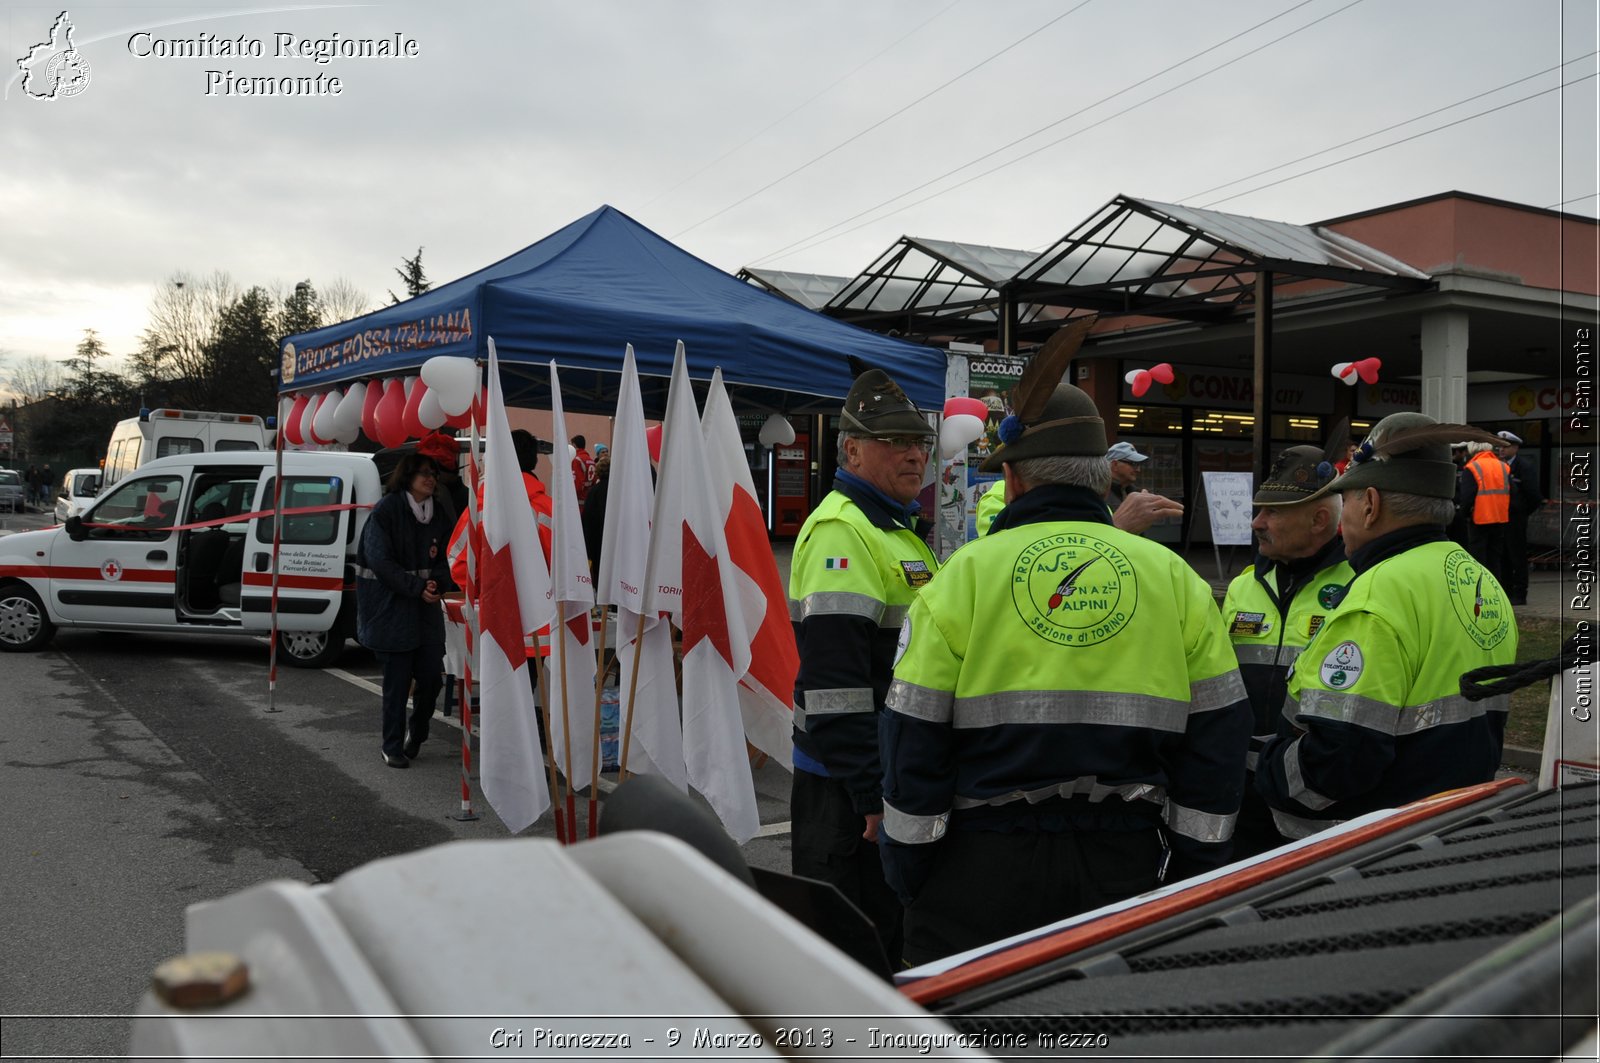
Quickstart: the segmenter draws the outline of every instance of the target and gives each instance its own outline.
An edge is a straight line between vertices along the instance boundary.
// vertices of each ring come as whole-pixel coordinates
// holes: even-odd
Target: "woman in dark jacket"
[[[391,767],[406,768],[427,737],[434,706],[443,684],[444,620],[439,598],[453,587],[448,570],[447,546],[456,517],[444,493],[435,495],[439,469],[430,457],[413,453],[404,457],[389,478],[384,496],[374,507],[362,533],[357,582],[357,631],[359,642],[373,650],[382,667],[382,745],[384,761]],[[416,682],[408,728],[406,704],[412,683]]]

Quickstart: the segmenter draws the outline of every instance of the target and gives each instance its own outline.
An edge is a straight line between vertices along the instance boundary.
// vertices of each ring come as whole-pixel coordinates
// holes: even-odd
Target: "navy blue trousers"
[[[408,724],[412,740],[418,744],[426,739],[437,699],[443,685],[443,662],[442,647],[426,646],[411,651],[391,653],[374,652],[382,668],[382,747],[385,754],[396,756],[402,755]],[[413,680],[416,688],[410,699],[412,707],[408,721],[407,702]]]

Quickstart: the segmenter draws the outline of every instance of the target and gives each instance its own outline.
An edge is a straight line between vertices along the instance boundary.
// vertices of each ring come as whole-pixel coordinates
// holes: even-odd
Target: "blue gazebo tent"
[[[548,361],[554,357],[561,370],[564,404],[571,411],[611,413],[625,345],[634,344],[647,415],[662,415],[676,341],[684,341],[692,378],[704,382],[720,365],[734,403],[743,410],[804,414],[836,411],[852,381],[847,355],[885,369],[923,409],[938,411],[944,398],[944,352],[878,334],[835,320],[743,282],[683,250],[612,207],[606,205],[501,261],[402,303],[283,340],[279,392],[294,392],[375,377],[411,374],[434,355],[485,358],[489,336],[495,340],[509,403],[539,408],[548,402]]]

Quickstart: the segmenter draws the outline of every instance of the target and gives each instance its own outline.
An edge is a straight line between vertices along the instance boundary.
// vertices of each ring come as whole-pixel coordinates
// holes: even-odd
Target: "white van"
[[[68,471],[63,477],[55,503],[54,516],[57,521],[63,523],[72,516],[80,514],[87,509],[99,492],[102,474],[99,468],[76,468]]]
[[[271,630],[275,456],[269,452],[212,452],[156,459],[101,493],[81,516],[71,516],[63,526],[0,537],[0,651],[32,651],[45,647],[58,626],[157,633],[264,634]],[[286,515],[282,521],[278,559],[279,649],[288,665],[321,668],[335,661],[355,626],[354,559],[362,526],[382,491],[377,469],[368,454],[293,452],[284,454],[283,510],[351,505],[356,508]]]
[[[103,487],[111,486],[148,461],[170,456],[206,452],[265,451],[269,444],[265,421],[257,415],[195,411],[161,408],[141,411],[137,417],[123,419],[116,425],[108,445],[103,466]]]

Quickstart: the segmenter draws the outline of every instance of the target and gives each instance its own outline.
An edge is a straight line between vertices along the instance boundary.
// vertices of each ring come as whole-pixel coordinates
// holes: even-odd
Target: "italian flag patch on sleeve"
[[[842,570],[849,568],[849,559],[846,557],[826,557],[824,565],[825,569],[830,570]]]

